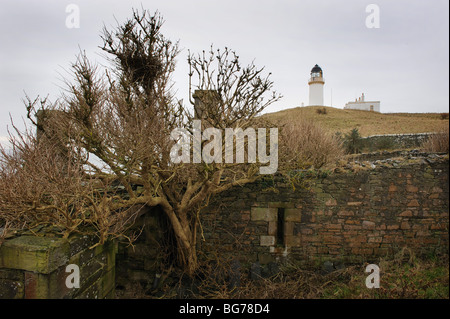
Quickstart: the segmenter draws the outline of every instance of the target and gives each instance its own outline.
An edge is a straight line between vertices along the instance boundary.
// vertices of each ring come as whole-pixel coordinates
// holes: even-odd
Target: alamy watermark
[[[369,273],[371,273],[366,277],[366,281],[365,283],[367,288],[371,289],[374,288],[380,288],[380,271],[379,267],[375,264],[370,264],[366,267],[365,271]]]
[[[68,13],[65,22],[66,27],[70,29],[79,28],[80,28],[80,9],[78,5],[74,4],[70,4],[66,6],[65,12]]]
[[[266,128],[258,128],[257,131],[253,128],[247,128],[244,130],[240,128],[226,128],[223,130],[211,127],[205,129],[201,132],[201,120],[193,120],[193,132],[191,135],[188,130],[184,128],[179,128],[172,130],[170,138],[176,142],[171,149],[170,158],[173,163],[191,163],[191,145],[192,147],[192,163],[199,163],[203,162],[207,164],[213,163],[225,163],[229,164],[236,163],[240,164],[245,162],[245,138],[247,138],[247,163],[260,163],[269,165],[260,167],[260,174],[275,174],[278,168],[278,128],[270,128],[269,135],[269,152],[267,155],[267,132]],[[208,141],[203,147],[202,146],[202,141]]]
[[[75,288],[80,288],[80,273],[79,266],[75,264],[70,264],[66,266],[65,272],[70,274],[66,277],[65,285],[66,283],[66,287],[70,289]]]
[[[370,29],[375,28],[380,28],[380,9],[378,5],[376,4],[370,4],[366,6],[366,13],[369,13],[366,18],[365,23],[366,27]]]

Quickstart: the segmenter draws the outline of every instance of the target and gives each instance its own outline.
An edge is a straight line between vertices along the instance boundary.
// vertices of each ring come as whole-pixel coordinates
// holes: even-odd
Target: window
[[[285,246],[285,209],[283,208],[278,208],[277,219],[277,226],[276,241],[276,245],[279,246]]]

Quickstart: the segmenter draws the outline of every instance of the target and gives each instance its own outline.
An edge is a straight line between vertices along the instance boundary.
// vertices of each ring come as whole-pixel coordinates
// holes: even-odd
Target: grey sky
[[[447,0],[346,1],[324,0],[229,0],[225,1],[199,0],[105,1],[66,0],[49,1],[2,0],[0,9],[0,136],[6,135],[6,126],[10,124],[9,113],[19,125],[26,112],[23,104],[24,90],[31,98],[49,95],[53,101],[59,95],[62,77],[81,48],[94,60],[105,63],[100,54],[100,32],[103,26],[116,26],[115,20],[122,22],[131,15],[131,9],[143,7],[152,11],[158,10],[166,20],[162,33],[172,40],[180,40],[180,46],[183,50],[178,57],[178,68],[174,75],[179,98],[188,102],[187,49],[197,53],[213,44],[217,48],[229,47],[236,51],[245,63],[254,59],[257,66],[265,66],[275,83],[275,89],[285,97],[265,110],[271,112],[308,104],[308,79],[311,68],[317,63],[322,67],[325,79],[325,104],[330,105],[332,92],[333,107],[343,108],[346,102],[354,100],[364,91],[367,100],[381,100],[381,112],[449,112],[449,20]],[[366,5],[376,3],[380,9],[380,29],[366,28]],[[80,7],[80,29],[66,28],[66,6],[72,3]]]

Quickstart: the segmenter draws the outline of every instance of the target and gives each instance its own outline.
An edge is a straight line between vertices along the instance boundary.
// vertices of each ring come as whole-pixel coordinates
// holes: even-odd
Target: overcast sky
[[[308,104],[308,80],[311,68],[317,63],[322,67],[325,79],[324,103],[342,109],[346,102],[353,101],[364,92],[367,100],[381,100],[381,112],[449,112],[449,4],[447,0],[398,0],[394,1],[362,0],[343,1],[329,0],[153,0],[128,1],[110,0],[83,1],[45,0],[1,0],[0,12],[0,136],[6,135],[6,128],[10,123],[10,114],[18,124],[26,114],[22,100],[26,92],[31,98],[48,95],[53,100],[58,97],[63,77],[81,47],[95,61],[105,64],[98,46],[102,44],[100,35],[103,25],[113,27],[132,15],[132,7],[159,11],[166,20],[162,32],[170,39],[180,41],[181,51],[174,76],[178,98],[188,101],[187,54],[209,48],[211,44],[219,48],[228,47],[236,51],[244,62],[254,61],[257,66],[265,66],[267,71],[272,73],[275,89],[284,96],[282,100],[270,106],[266,111],[271,112]],[[380,10],[380,28],[368,28],[365,21],[372,12],[365,12],[370,3],[376,4]],[[72,12],[65,12],[69,4],[76,4],[80,11],[80,28],[68,28],[65,21]]]

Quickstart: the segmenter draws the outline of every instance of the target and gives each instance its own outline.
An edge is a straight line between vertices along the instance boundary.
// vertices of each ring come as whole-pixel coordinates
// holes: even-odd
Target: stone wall
[[[423,142],[434,133],[416,133],[412,134],[394,134],[374,135],[362,138],[365,144],[369,148],[376,148],[385,145],[392,149],[399,149],[416,148],[420,147]]]
[[[320,172],[302,171],[294,172],[297,177],[301,176],[302,185],[296,185],[280,175],[268,175],[258,182],[231,189],[213,198],[202,212],[202,224],[199,228],[198,247],[201,259],[237,261],[246,267],[256,262],[271,266],[275,261],[286,260],[309,264],[332,260],[346,263],[368,261],[381,257],[389,257],[406,247],[418,254],[427,254],[449,250],[449,214],[448,155],[414,153],[400,158],[395,152],[395,161],[384,160],[365,163],[360,159],[334,172]],[[94,242],[92,238],[79,236],[69,239],[23,236],[6,240],[0,247],[0,298],[101,298],[112,297],[116,289],[125,291],[137,282],[144,291],[153,291],[162,280],[157,279],[164,271],[164,264],[171,259],[170,251],[163,248],[174,244],[164,213],[157,208],[144,208],[134,226],[134,231],[141,236],[132,244],[112,242],[90,249]],[[70,263],[80,267],[81,288],[66,288],[66,267]]]
[[[137,240],[131,245],[125,241],[118,241],[118,250],[116,264],[117,293],[120,295],[124,291],[137,290],[134,285],[138,284],[140,289],[146,291],[152,289],[154,285],[159,284],[156,281],[163,271],[162,267],[167,258],[171,258],[165,246],[171,245],[170,240],[171,237],[167,234],[168,224],[164,214],[159,207],[145,207],[141,209],[141,213],[130,230],[130,233],[140,234]]]
[[[375,154],[374,165],[358,166],[330,174],[301,172],[308,183],[294,189],[292,184],[281,176],[268,176],[259,182],[234,188],[212,199],[207,207],[202,212],[202,227],[199,227],[198,243],[200,259],[215,261],[219,258],[230,263],[236,259],[247,271],[255,262],[270,266],[276,261],[289,260],[301,263],[318,265],[326,260],[345,262],[361,262],[383,257],[389,257],[406,247],[418,254],[426,254],[448,250],[449,238],[448,234],[449,218],[448,155],[392,152],[396,162],[389,164],[389,154],[383,154],[382,164],[377,162],[379,154]],[[151,292],[158,284],[158,276],[164,271],[162,261],[167,257],[160,244],[168,237],[160,230],[165,228],[164,213],[155,209],[147,209],[136,222],[135,231],[142,233],[133,246],[120,242],[117,258],[117,288],[126,291],[137,284],[145,291]],[[366,153],[364,160],[374,160]]]
[[[270,177],[260,182],[232,189],[211,202],[204,214],[202,235],[205,240],[200,242],[203,251],[218,252],[227,258],[253,263],[257,261],[264,264],[280,259],[287,258],[302,262],[312,262],[331,259],[347,262],[369,260],[380,256],[387,257],[406,247],[411,249],[417,254],[425,254],[448,249],[449,239],[448,235],[449,217],[448,156],[443,156],[431,161],[424,160],[400,163],[395,167],[377,167],[313,177],[310,186],[293,188],[291,184],[280,176]]]
[[[109,298],[114,296],[115,280],[115,257],[117,246],[114,242],[109,242],[91,249],[90,248],[95,242],[93,238],[86,236],[76,236],[70,239],[64,239],[52,237],[21,236],[8,239],[0,246],[0,299],[39,299],[82,298],[94,299],[99,298]],[[67,277],[72,274],[73,270],[66,271],[66,265],[73,264],[79,267],[80,288],[68,288],[66,284]]]

